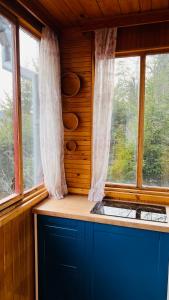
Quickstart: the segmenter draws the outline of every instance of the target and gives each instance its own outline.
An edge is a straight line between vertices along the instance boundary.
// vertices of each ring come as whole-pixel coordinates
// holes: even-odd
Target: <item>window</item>
[[[128,58],[117,58],[115,61],[115,82],[114,103],[112,119],[111,142],[111,148],[109,165],[108,180],[115,183],[134,184],[136,183],[137,148],[138,115],[139,91],[139,57],[130,57]]]
[[[38,61],[39,55],[39,40],[28,32],[19,27],[12,15],[7,17],[0,15],[0,204],[11,199],[21,199],[23,196],[23,192],[42,183],[42,173],[40,153],[39,126],[39,108],[38,85],[38,71],[39,65]],[[20,100],[21,93],[21,102]]]
[[[141,56],[117,58],[115,60],[115,85],[114,104],[112,118],[111,143],[109,161],[108,176],[107,181],[112,184],[120,186],[125,186],[143,189],[158,189],[169,188],[169,53],[163,53],[161,54],[151,54],[147,55],[143,54]]]
[[[14,76],[13,59],[13,25],[7,19],[0,15],[0,200],[5,197],[15,192],[15,183],[14,160],[14,140],[13,123],[14,103],[14,99],[13,80]]]
[[[39,56],[39,41],[34,38],[29,34],[22,29],[20,29],[20,55],[21,77],[21,92],[22,114],[22,141],[23,145],[22,149],[23,153],[23,169],[24,189],[28,189],[42,182],[42,178],[41,160],[40,153],[40,145],[39,122],[39,112],[38,77],[38,72],[39,64],[38,60]]]
[[[169,54],[160,54],[158,55],[150,55],[146,57],[146,66],[145,97],[144,130],[144,144],[143,167],[143,184],[146,186],[150,186],[169,187]]]

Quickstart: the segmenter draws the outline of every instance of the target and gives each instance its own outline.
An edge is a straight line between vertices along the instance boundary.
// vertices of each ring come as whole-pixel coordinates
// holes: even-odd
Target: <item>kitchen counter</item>
[[[163,232],[169,232],[169,206],[165,206],[166,208],[168,223],[163,223],[148,221],[139,220],[123,218],[103,215],[93,214],[89,213],[94,206],[96,202],[92,202],[88,201],[87,196],[75,195],[67,195],[63,200],[57,200],[53,198],[48,198],[33,208],[33,213],[36,214],[65,218],[80,220],[98,223],[115,225],[120,226],[134,228],[138,228],[148,230]]]

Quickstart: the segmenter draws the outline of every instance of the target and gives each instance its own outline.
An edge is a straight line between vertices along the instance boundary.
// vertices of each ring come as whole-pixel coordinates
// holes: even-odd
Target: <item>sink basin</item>
[[[104,198],[101,202],[96,203],[94,207],[91,211],[91,213],[96,214],[111,216],[125,218],[135,219],[149,221],[165,223],[167,223],[167,219],[166,208],[163,206],[149,205],[143,204],[139,204],[114,200],[112,200]]]

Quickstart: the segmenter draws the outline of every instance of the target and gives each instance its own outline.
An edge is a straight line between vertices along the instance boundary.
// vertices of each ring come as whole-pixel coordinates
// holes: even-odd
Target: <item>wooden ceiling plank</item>
[[[152,0],[152,9],[155,9],[153,10],[158,9],[163,9],[168,8],[169,5],[168,0]]]
[[[95,17],[99,17],[103,16],[103,14],[96,0],[79,0],[80,5],[82,6],[85,12],[85,15],[90,18]]]
[[[52,15],[61,25],[66,26],[76,25],[75,18],[70,10],[65,4],[62,0],[52,1],[54,0],[39,0],[36,2],[38,2],[47,10],[45,11],[49,11]]]
[[[121,14],[121,12],[118,0],[97,0],[98,4],[99,4],[100,8],[105,16],[112,15],[117,15]]]
[[[145,11],[152,10],[152,0],[139,0],[140,4],[140,8],[142,12]]]
[[[91,31],[101,28],[108,27],[121,27],[138,25],[143,24],[148,24],[162,22],[169,21],[169,8],[164,10],[146,11],[146,12],[131,14],[122,15],[111,17],[97,18],[84,21],[81,25],[79,29],[84,32]],[[72,30],[72,28],[69,29]]]
[[[123,14],[134,13],[138,12],[140,11],[140,7],[139,0],[119,0],[119,4],[121,9],[121,11]]]
[[[78,25],[78,21],[86,17],[85,15],[85,11],[81,5],[80,4],[78,0],[63,0],[72,13],[74,15],[77,22],[77,26]]]
[[[41,22],[46,25],[50,26],[51,27],[56,31],[59,31],[59,25],[56,20],[56,19],[52,17],[50,13],[48,14],[46,14],[46,10],[44,10],[42,6],[36,1],[37,2],[26,0],[17,0],[17,2],[23,6],[26,9],[35,17]]]

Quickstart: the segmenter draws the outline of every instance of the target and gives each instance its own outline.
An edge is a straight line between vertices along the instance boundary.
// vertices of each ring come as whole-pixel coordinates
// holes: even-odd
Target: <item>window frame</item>
[[[38,34],[34,32],[30,26],[29,26],[6,9],[0,6],[0,14],[6,18],[12,24],[13,34],[13,100],[14,98],[13,105],[14,109],[13,110],[14,137],[13,141],[14,143],[14,165],[15,187],[15,192],[7,197],[0,199],[0,212],[10,206],[11,206],[17,202],[22,201],[26,197],[36,192],[40,194],[44,189],[44,184],[42,183],[32,187],[33,188],[24,191],[23,185],[24,187],[23,180],[23,164],[22,141],[22,118],[21,99],[20,66],[20,48],[19,33],[19,29],[22,28],[35,38],[35,39],[40,40],[41,36],[41,33]]]
[[[169,46],[164,48],[154,49],[145,49],[137,51],[117,52],[114,58],[119,58],[132,57],[136,56],[140,57],[140,79],[138,105],[139,109],[138,110],[138,125],[137,148],[137,158],[136,181],[136,185],[130,184],[119,184],[111,182],[106,182],[105,187],[105,192],[106,196],[113,196],[131,200],[141,200],[150,202],[169,203],[169,187],[147,186],[142,186],[143,177],[142,176],[143,161],[144,139],[144,117],[145,97],[145,93],[146,57],[148,55],[165,54],[165,53],[169,54]]]

